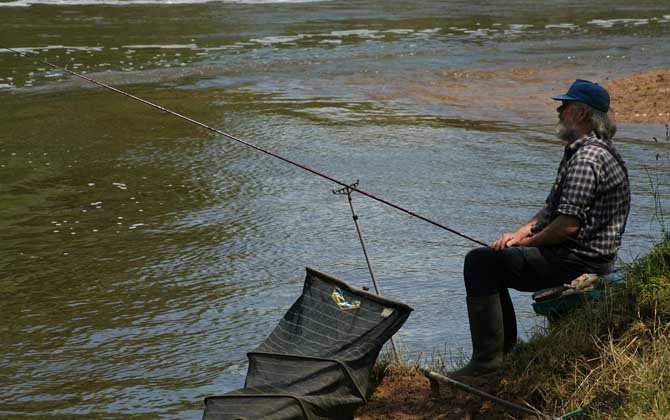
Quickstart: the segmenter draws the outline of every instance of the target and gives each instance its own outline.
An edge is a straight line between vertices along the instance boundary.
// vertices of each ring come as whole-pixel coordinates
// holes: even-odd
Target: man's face
[[[577,125],[574,101],[562,101],[562,104],[557,109],[559,120],[556,127],[556,135],[562,140],[569,142],[576,140],[578,135],[577,130]]]

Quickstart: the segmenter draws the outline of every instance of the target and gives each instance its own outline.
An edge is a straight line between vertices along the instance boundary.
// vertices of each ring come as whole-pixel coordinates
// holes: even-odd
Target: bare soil
[[[367,405],[360,409],[355,418],[360,420],[504,420],[516,419],[521,420],[537,419],[535,416],[519,414],[505,407],[483,399],[478,396],[468,393],[448,384],[440,384],[438,394],[431,393],[430,381],[421,374],[415,371],[399,375],[390,374],[385,377],[376,389]],[[468,381],[468,385],[497,396],[525,407],[527,406],[522,396],[514,396],[506,395],[500,391],[505,381],[504,377],[497,374],[492,374],[478,378],[474,378]]]
[[[519,68],[501,71],[497,70],[442,71],[436,78],[432,73],[429,77],[408,80],[396,80],[395,84],[373,95],[376,99],[396,99],[411,98],[416,102],[428,105],[439,104],[448,104],[454,116],[473,115],[486,119],[499,120],[501,116],[526,120],[549,120],[556,115],[555,110],[559,104],[550,97],[565,92],[578,75],[569,73],[564,69],[549,69],[539,70]],[[591,80],[605,86],[610,93],[612,111],[617,122],[630,123],[667,124],[670,120],[670,69],[660,69],[615,79]]]
[[[617,122],[640,123],[656,123],[667,124],[670,120],[670,70],[657,70],[648,72],[636,74],[626,78],[608,81],[602,83],[608,90],[612,99],[612,108]]]

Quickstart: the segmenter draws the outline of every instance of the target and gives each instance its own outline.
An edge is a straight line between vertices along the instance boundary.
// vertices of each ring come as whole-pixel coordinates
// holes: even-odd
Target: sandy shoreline
[[[496,70],[444,71],[436,77],[431,77],[421,80],[402,80],[395,86],[377,95],[375,99],[392,99],[411,98],[418,103],[429,105],[445,104],[450,106],[451,112],[461,115],[476,115],[480,118],[494,120],[504,118],[545,121],[554,117],[557,102],[552,100],[551,96],[564,93],[575,79],[566,79],[565,71],[554,69],[542,70],[523,68],[504,70]],[[621,78],[600,80],[595,78],[590,80],[601,84],[609,90],[611,98],[611,107],[615,120],[619,123],[665,124],[670,123],[670,69],[660,69],[636,74]]]
[[[638,74],[624,78],[607,81],[602,84],[609,90],[612,101],[612,109],[617,122],[626,123],[649,123],[666,124],[670,122],[670,70],[657,70]]]

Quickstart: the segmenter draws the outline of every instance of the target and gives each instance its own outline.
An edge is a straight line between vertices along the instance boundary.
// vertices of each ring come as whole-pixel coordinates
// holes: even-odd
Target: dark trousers
[[[498,251],[488,247],[483,247],[471,250],[466,256],[464,266],[464,275],[466,291],[468,296],[488,296],[505,291],[510,288],[522,291],[532,292],[547,288],[559,286],[570,282],[581,274],[588,273],[605,274],[611,271],[612,262],[605,260],[586,259],[562,248],[513,247]]]
[[[585,273],[605,274],[611,271],[612,263],[608,260],[587,260],[565,249],[522,247],[513,247],[498,251],[488,247],[471,250],[466,256],[464,266],[464,276],[467,295],[477,297],[499,294],[503,318],[504,344],[504,353],[510,352],[517,340],[517,329],[515,311],[507,288],[531,292],[562,285]]]

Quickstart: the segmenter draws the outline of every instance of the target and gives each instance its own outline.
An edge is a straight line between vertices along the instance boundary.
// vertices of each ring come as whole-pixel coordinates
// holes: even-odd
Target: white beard
[[[567,142],[570,143],[576,140],[578,135],[577,131],[576,131],[575,127],[571,127],[567,126],[563,121],[559,121],[556,126],[556,134],[558,138]]]

